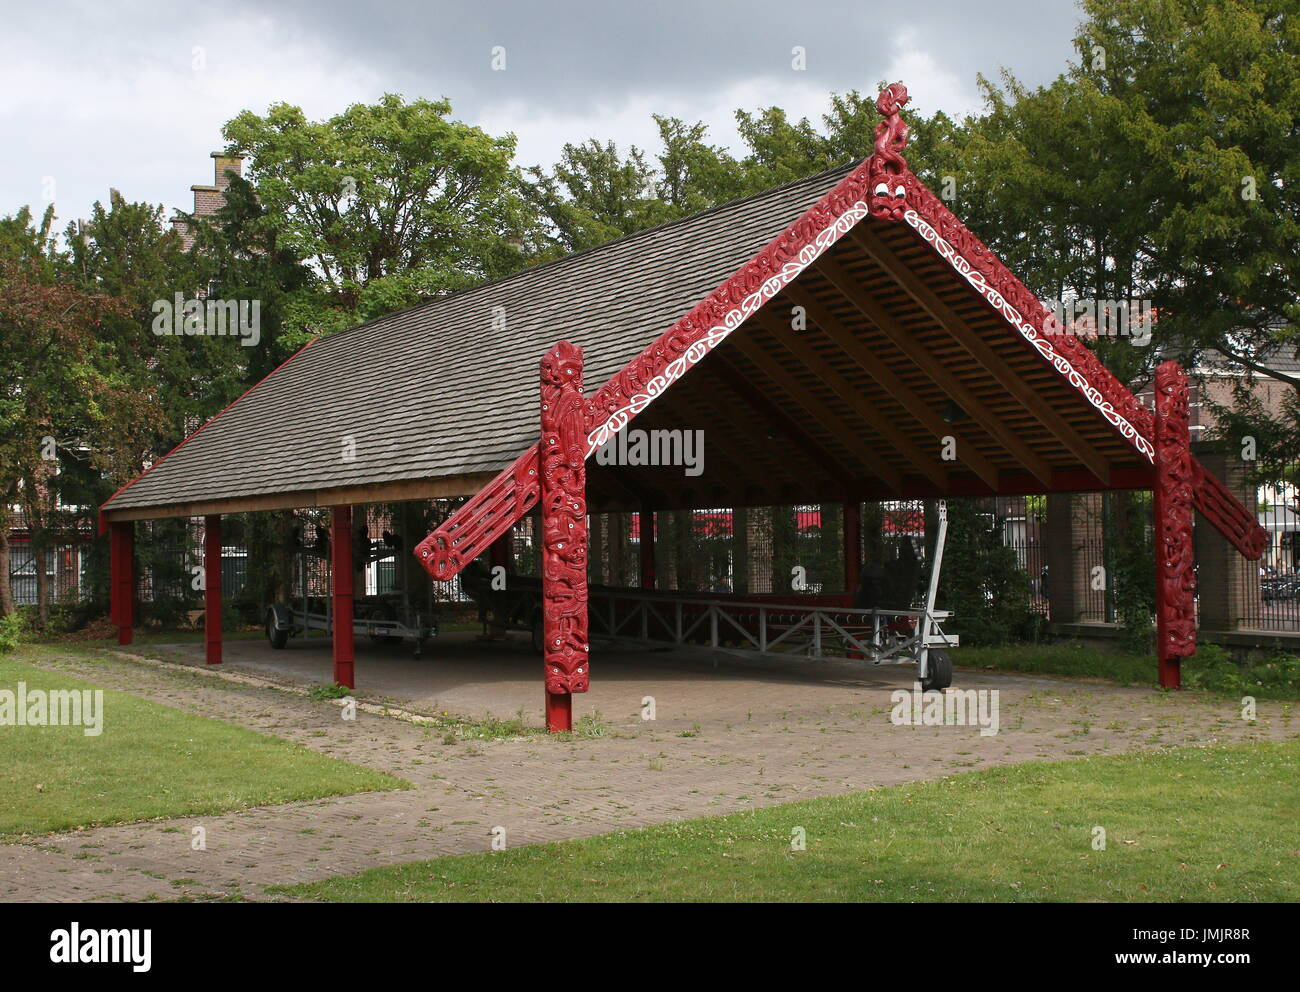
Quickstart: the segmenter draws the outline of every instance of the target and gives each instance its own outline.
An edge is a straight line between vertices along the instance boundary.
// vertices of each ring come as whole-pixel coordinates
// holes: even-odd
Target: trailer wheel
[[[268,642],[273,649],[283,649],[287,643],[290,631],[278,629],[276,625],[275,614],[268,609],[266,617],[266,631]]]
[[[948,688],[952,682],[952,666],[950,658],[947,652],[939,650],[931,650],[928,655],[928,673],[922,684],[923,691],[942,690]]]
[[[386,605],[381,605],[373,610],[369,618],[378,622],[396,621],[396,614],[392,608]],[[369,640],[375,645],[399,644],[402,640],[402,636],[395,635],[368,634]]]

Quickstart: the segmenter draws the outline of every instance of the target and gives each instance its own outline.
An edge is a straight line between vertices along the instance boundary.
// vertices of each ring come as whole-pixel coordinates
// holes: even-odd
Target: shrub
[[[13,651],[25,637],[28,627],[26,620],[20,613],[15,612],[0,618],[0,653],[5,653]]]

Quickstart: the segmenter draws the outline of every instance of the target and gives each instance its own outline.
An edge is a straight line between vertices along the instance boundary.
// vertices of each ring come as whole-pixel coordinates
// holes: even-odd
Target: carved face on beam
[[[910,174],[906,176],[882,171],[878,174],[872,176],[870,181],[871,193],[868,206],[871,216],[877,218],[901,221],[907,206],[907,197]]]

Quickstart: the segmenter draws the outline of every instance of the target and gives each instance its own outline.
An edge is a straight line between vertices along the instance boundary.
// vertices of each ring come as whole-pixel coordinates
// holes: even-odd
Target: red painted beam
[[[206,664],[218,664],[222,663],[222,628],[221,624],[222,594],[222,523],[220,515],[207,515],[205,519],[204,550],[204,564]]]
[[[545,713],[547,729],[552,733],[571,732],[573,728],[572,711],[572,694],[568,692],[558,693],[553,693],[548,690],[545,694]]]
[[[652,589],[656,587],[655,550],[655,516],[653,508],[644,505],[639,513],[638,525],[640,548],[640,584],[642,589]]]
[[[331,546],[333,641],[334,683],[355,689],[354,666],[355,651],[354,644],[353,574],[352,537],[351,529],[352,515],[351,506],[334,506],[331,511]]]
[[[588,603],[588,545],[585,482],[586,437],[584,427],[582,374],[583,364],[582,349],[562,340],[540,362],[540,410],[541,432],[538,457],[540,481],[543,647],[547,727],[552,733],[572,730],[572,693],[587,691],[589,686]]]
[[[110,523],[110,610],[112,622],[117,629],[119,645],[128,645],[132,643],[135,612],[134,523],[127,521]]]

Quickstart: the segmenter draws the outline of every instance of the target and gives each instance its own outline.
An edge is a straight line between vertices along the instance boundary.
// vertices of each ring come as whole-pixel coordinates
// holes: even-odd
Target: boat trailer
[[[354,636],[367,636],[374,644],[397,644],[405,641],[413,643],[413,657],[419,658],[430,639],[439,634],[431,587],[427,607],[423,611],[412,608],[409,595],[409,555],[401,553],[404,547],[402,536],[385,531],[380,539],[371,539],[365,530],[358,528],[354,536],[353,561],[363,566],[393,557],[397,561],[399,591],[393,593],[354,597]],[[331,596],[308,596],[307,563],[311,557],[329,561],[329,531],[317,524],[315,540],[310,544],[301,541],[295,546],[299,595],[268,607],[265,617],[265,632],[272,648],[283,649],[290,638],[316,630],[328,637],[333,633],[333,601]]]

